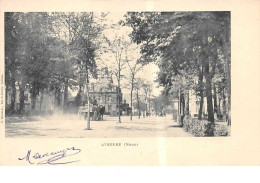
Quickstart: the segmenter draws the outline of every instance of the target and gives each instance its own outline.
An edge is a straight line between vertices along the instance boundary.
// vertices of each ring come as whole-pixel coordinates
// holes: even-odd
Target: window
[[[28,94],[25,94],[24,96],[24,100],[27,101],[28,101]]]

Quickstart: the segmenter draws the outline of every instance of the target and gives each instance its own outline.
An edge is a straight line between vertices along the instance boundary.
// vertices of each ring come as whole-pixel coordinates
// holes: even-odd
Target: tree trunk
[[[213,97],[214,101],[213,99],[214,103],[214,114],[216,120],[218,108],[217,100],[217,97],[216,88],[214,84],[213,89],[214,93]]]
[[[36,97],[36,95],[35,94],[31,94],[31,108],[34,113],[35,111]]]
[[[207,125],[206,136],[214,136],[214,125],[215,127],[214,120],[214,112],[212,100],[212,76],[213,74],[209,72],[209,61],[208,61],[205,66],[205,70],[206,86],[206,90],[207,104],[208,120],[211,123]]]
[[[228,98],[228,125],[231,125],[231,96],[229,93]]]
[[[20,94],[19,92],[20,98],[20,104],[19,113],[22,114],[24,113],[24,104],[25,106],[24,101],[25,97],[24,96],[24,88],[25,87],[21,86],[20,85],[19,90]]]
[[[198,118],[200,121],[202,118],[202,114],[204,102],[204,94],[202,89],[200,92],[200,104]]]
[[[181,101],[180,90],[178,90],[178,103],[177,116],[177,120],[178,124],[180,121],[180,117],[181,105]]]
[[[120,92],[120,76],[121,72],[120,71],[121,71],[120,66],[120,61],[119,59],[118,66],[119,72],[118,73],[118,123],[121,123],[121,119],[120,108],[120,100],[121,99]]]
[[[218,111],[219,119],[221,119],[221,95],[220,97],[221,93],[219,93],[218,98]]]
[[[209,80],[207,81],[206,82],[206,86],[207,84],[206,88],[207,102],[208,121],[209,121],[213,123],[214,123],[214,112],[212,102],[212,98],[211,85],[211,81]]]
[[[179,118],[178,122],[179,122],[181,126],[183,125],[183,121],[185,110],[185,102],[184,95],[179,89],[179,107],[178,111],[179,115],[178,114]]]
[[[149,118],[151,115],[151,103],[150,99],[151,101],[150,96],[150,92],[149,95],[149,100],[148,98],[149,102]]]
[[[40,94],[40,107],[39,105],[40,109],[39,108],[40,112],[42,109],[42,105],[44,94],[44,90],[42,90]]]
[[[105,93],[105,98],[104,105],[105,109],[104,114],[106,110],[106,107],[107,95]]]
[[[90,130],[90,102],[89,87],[89,69],[87,63],[89,63],[89,56],[87,53],[87,56],[85,64],[87,79],[87,83],[86,88],[87,86],[87,91],[88,107],[88,119],[87,126],[87,130]],[[89,30],[88,28],[88,32],[87,36],[88,34],[87,41],[87,48],[89,45]],[[91,14],[91,23],[93,19],[93,11]]]
[[[144,117],[148,116],[147,115],[148,110],[148,106],[146,102],[145,107],[145,113]]]
[[[87,94],[87,98],[88,104],[88,108],[87,123],[87,130],[90,130],[90,100],[89,89],[89,85],[88,81],[86,86]]]
[[[231,84],[230,69],[231,69],[230,66],[229,61],[227,65],[228,66],[227,69],[227,88],[228,104],[228,125],[231,125]]]
[[[12,92],[11,93],[11,98],[10,111],[12,114],[15,110],[15,107],[16,103],[15,105],[16,101],[16,90],[15,81],[16,80],[12,79],[11,88]]]
[[[86,88],[87,96],[87,100],[88,104],[87,102],[88,108],[87,123],[87,130],[90,130],[90,102],[89,87],[89,78],[88,67],[86,63],[85,67],[86,71]]]
[[[60,110],[61,104],[61,93],[59,88],[57,91],[57,106]]]
[[[120,88],[118,88],[118,123],[121,123],[121,119],[120,108],[120,97],[121,99],[120,92]],[[120,83],[120,82],[119,81],[119,83]],[[120,84],[119,85],[120,87]]]
[[[185,100],[184,93],[181,94],[182,99],[181,102],[182,100],[181,104],[182,106],[181,110],[183,111],[181,113],[182,119],[181,121],[182,123],[185,116]]]
[[[189,115],[189,91],[185,93],[185,115]]]
[[[133,100],[132,102],[133,98],[132,100],[133,96],[132,97],[133,93],[133,83],[132,85],[130,95],[130,103],[131,107],[130,118],[131,122],[132,120],[132,109],[133,103],[132,105]]]
[[[206,88],[207,104],[208,120],[209,121],[213,123],[214,125],[214,113],[212,99],[212,79],[209,73],[209,63],[207,63],[205,68],[206,82]]]
[[[204,102],[204,94],[203,79],[203,66],[200,74],[199,77],[199,88],[200,94],[199,92],[200,100],[200,104],[199,108],[198,119],[201,120],[202,118],[202,114]]]
[[[140,107],[139,100],[138,89],[137,91],[137,101],[138,115],[139,120],[140,118]]]
[[[223,99],[223,108],[222,106],[223,109],[222,114],[224,118],[224,121],[226,121],[226,101],[225,90],[223,87],[223,93],[222,91]]]
[[[64,111],[65,113],[67,109],[67,105],[68,93],[68,79],[65,79],[64,95],[63,112]]]

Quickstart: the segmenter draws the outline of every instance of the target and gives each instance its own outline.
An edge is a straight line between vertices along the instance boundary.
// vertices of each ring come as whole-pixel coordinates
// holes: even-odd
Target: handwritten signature
[[[45,153],[46,154],[41,154],[37,152],[33,154],[31,150],[28,150],[26,156],[22,158],[18,158],[18,160],[24,160],[28,162],[30,164],[34,164],[41,165],[45,164],[54,165],[61,165],[73,163],[77,162],[80,160],[69,161],[65,161],[63,160],[70,156],[73,156],[81,152],[81,150],[74,147],[70,147],[72,148],[68,148],[61,150],[53,152]],[[64,161],[61,161],[62,160]]]

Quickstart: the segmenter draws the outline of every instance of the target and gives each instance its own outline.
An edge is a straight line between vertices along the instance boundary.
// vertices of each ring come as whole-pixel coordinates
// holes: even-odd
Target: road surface
[[[119,118],[115,117],[104,116],[104,121],[91,121],[91,130],[86,130],[87,124],[87,120],[79,119],[77,115],[54,115],[46,118],[41,118],[37,121],[19,122],[6,122],[5,127],[6,125],[5,136],[8,137],[22,137],[29,138],[34,137],[41,138],[39,137],[56,138],[107,138],[130,137],[187,137],[192,135],[184,131],[177,123],[173,121],[171,116],[161,117],[157,117],[153,116],[144,118],[142,116],[139,120],[135,115],[132,122],[129,116],[122,116],[121,119],[122,123],[117,123]]]

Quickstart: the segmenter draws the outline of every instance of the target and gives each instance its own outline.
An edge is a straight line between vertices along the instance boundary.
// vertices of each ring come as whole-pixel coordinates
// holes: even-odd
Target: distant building
[[[184,102],[179,102],[178,99],[176,99],[172,101],[174,105],[173,110],[174,108],[174,117],[176,120],[177,116],[177,115],[182,116],[184,116],[185,110],[185,105],[188,105],[189,111],[189,115],[194,118],[198,118],[199,114],[200,104],[200,96],[196,95],[196,94],[194,91],[190,90],[189,91],[185,93],[185,97],[188,97],[188,103]],[[226,115],[223,111],[227,111],[227,105],[225,99],[222,95],[218,93],[214,93],[213,89],[212,91],[212,101],[214,113],[214,116],[215,120],[218,119],[224,120],[225,121],[227,116]],[[202,99],[204,100],[202,110],[202,118],[207,118],[208,113],[207,106],[207,98],[206,96]],[[214,102],[217,106],[214,109]],[[214,101],[214,97],[217,100],[215,101]]]
[[[107,67],[101,69],[98,73],[98,77],[97,79],[93,79],[90,83],[89,91],[90,99],[91,100],[96,100],[98,105],[106,106],[105,107],[105,114],[108,114],[112,116],[116,116],[118,112],[118,99],[120,99],[120,110],[121,114],[129,115],[131,109],[129,108],[129,104],[126,104],[126,101],[121,99],[123,99],[123,95],[120,89],[118,97],[118,87],[116,87],[113,83],[112,77],[110,73],[109,72]],[[85,105],[87,104],[86,87],[82,92],[82,104]]]

